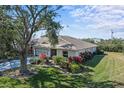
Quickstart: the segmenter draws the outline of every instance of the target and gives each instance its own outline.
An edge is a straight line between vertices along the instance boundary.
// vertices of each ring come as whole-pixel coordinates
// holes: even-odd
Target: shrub
[[[40,55],[39,53],[39,57],[42,61],[43,60],[47,58],[46,54],[42,53]]]
[[[102,41],[97,44],[99,49],[102,50],[110,52],[122,52],[123,50],[124,45],[123,47],[124,43],[124,40],[123,39],[119,39],[113,38],[115,39],[104,40],[100,40]]]
[[[81,57],[81,61],[83,62],[87,62],[86,61],[93,58],[93,54],[91,52],[87,51],[83,53],[81,52],[79,56]]]
[[[63,61],[60,65],[61,67],[67,69],[68,68],[68,64],[67,61]]]
[[[75,56],[71,57],[71,55],[68,59],[68,63],[81,63],[81,57],[79,56]]]
[[[84,56],[86,60],[86,61],[92,58],[92,53],[87,51],[88,52],[84,52],[84,55],[86,56]]]
[[[81,63],[81,57],[79,56],[74,56],[73,58],[73,62],[80,63]]]
[[[77,64],[71,64],[70,67],[71,72],[73,73],[77,73],[81,71],[81,69],[79,65]]]
[[[52,74],[58,74],[60,72],[55,68],[48,68],[46,71],[47,73],[51,75]]]
[[[41,60],[37,57],[33,58],[31,58],[30,61],[31,64],[39,64],[43,61]]]
[[[55,83],[51,82],[45,82],[44,85],[46,88],[55,88],[55,86],[56,88]]]
[[[68,59],[68,62],[71,63],[72,63],[73,59],[74,58],[70,56]]]
[[[85,54],[81,52],[79,55],[81,58],[82,63],[85,62]]]
[[[7,77],[1,77],[0,80],[0,87],[1,87],[5,88],[3,87],[10,88],[14,87],[22,82],[19,81],[19,80],[14,79]]]
[[[93,53],[92,53],[88,51],[83,53],[82,52],[78,55],[80,56],[75,56],[71,57],[71,55],[68,59],[68,63],[70,64],[71,63],[76,63],[81,64],[87,61],[88,61],[88,60],[93,58]]]
[[[52,58],[56,64],[61,65],[62,62],[65,62],[65,58],[61,56],[53,56]]]

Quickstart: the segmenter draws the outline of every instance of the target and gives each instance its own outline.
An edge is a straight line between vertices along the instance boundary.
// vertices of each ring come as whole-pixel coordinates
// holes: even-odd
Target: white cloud
[[[109,30],[113,29],[115,31],[119,29],[123,29],[122,28],[124,29],[124,6],[82,6],[78,7],[75,9],[73,9],[70,11],[70,15],[76,19],[76,22],[88,22],[86,27],[89,29],[94,30],[99,30],[97,31],[103,30],[101,31]]]
[[[73,6],[70,6],[66,5],[61,8],[64,10],[72,10],[76,7]]]

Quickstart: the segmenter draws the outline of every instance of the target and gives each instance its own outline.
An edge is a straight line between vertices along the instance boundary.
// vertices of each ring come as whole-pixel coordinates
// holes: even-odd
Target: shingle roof
[[[83,41],[80,39],[75,38],[68,36],[61,36],[62,38],[68,41],[76,46],[76,50],[77,48],[78,50],[81,49],[93,47],[97,47],[97,45],[84,41]]]
[[[68,36],[59,36],[59,42],[56,46],[56,48],[61,49],[66,49],[77,50],[89,48],[93,47],[97,47],[97,45],[84,41],[83,41],[79,39]],[[51,46],[47,37],[40,37],[42,38],[38,39],[38,41],[35,45],[35,47],[43,47],[52,48],[52,46]]]

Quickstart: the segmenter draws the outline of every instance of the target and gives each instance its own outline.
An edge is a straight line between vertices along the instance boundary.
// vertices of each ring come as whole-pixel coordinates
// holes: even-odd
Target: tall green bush
[[[123,52],[124,42],[124,40],[123,39],[119,39],[113,38],[115,39],[103,40],[102,41],[98,43],[98,48],[101,50],[112,52]]]
[[[81,71],[81,69],[80,65],[79,65],[75,63],[70,65],[70,69],[72,73],[77,73]]]
[[[66,59],[62,56],[53,56],[52,58],[55,63],[59,65],[61,65],[61,63],[65,62]]]

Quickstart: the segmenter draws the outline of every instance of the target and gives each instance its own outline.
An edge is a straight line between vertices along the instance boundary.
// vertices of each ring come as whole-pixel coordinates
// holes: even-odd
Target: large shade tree
[[[0,6],[0,59],[6,59],[7,57],[7,59],[14,56],[15,52],[15,51],[12,45],[13,43],[14,37],[14,33],[11,20],[10,21],[9,16],[6,15],[6,10],[5,12],[4,6]]]
[[[48,36],[49,40],[53,46],[58,43],[58,33],[61,28],[62,28],[59,22],[56,22],[55,19],[57,15],[56,11],[62,7],[60,6],[39,6],[28,5],[24,6],[6,6],[7,13],[6,13],[10,18],[13,24],[12,24],[14,28],[13,31],[16,32],[13,45],[14,45],[15,49],[17,49],[18,52],[20,57],[21,62],[20,73],[23,74],[23,75],[28,73],[29,72],[27,68],[27,64],[28,48],[29,44],[33,34],[37,31],[44,30],[46,30],[46,35]]]

